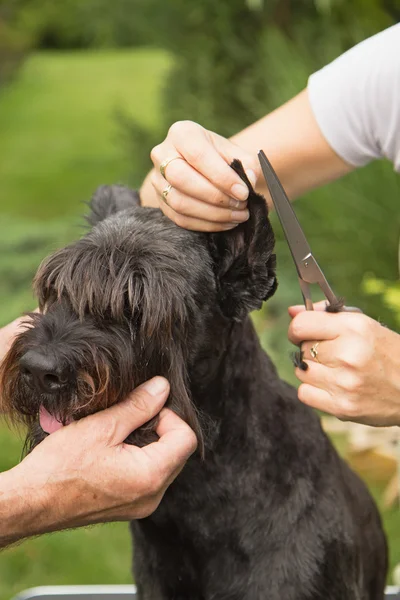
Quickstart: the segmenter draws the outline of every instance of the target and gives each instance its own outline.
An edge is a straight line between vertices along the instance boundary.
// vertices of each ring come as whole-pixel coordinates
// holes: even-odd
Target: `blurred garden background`
[[[149,150],[161,141],[174,120],[191,119],[228,137],[290,98],[306,85],[308,76],[352,45],[400,20],[400,0],[195,0],[112,0],[0,0],[0,326],[36,305],[30,289],[31,278],[44,255],[82,234],[84,203],[99,184],[121,182],[138,187],[150,166]],[[317,256],[335,290],[366,313],[397,330],[400,322],[400,291],[398,285],[398,266],[400,177],[382,160],[296,202],[296,210]],[[26,587],[49,584],[130,583],[131,550],[126,524],[114,524],[44,536],[3,552],[0,557],[0,597],[5,600]],[[275,219],[280,287],[276,295],[255,318],[259,333],[283,376],[293,382],[289,345],[286,339],[288,304],[301,302],[296,275]],[[0,470],[9,469],[19,460],[22,444],[19,436],[0,425]],[[392,566],[400,561],[400,512],[393,506],[382,511],[390,541]],[[379,502],[387,480],[377,472],[362,472]],[[337,439],[341,450],[346,453],[344,440]]]

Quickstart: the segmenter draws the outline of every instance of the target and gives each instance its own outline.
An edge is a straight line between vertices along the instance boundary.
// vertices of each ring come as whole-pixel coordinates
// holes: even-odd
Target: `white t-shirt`
[[[318,124],[325,138],[336,153],[348,163],[355,166],[362,166],[374,159],[386,157],[393,162],[396,171],[400,171],[400,23],[362,42],[310,77],[308,83],[308,91],[310,103]]]

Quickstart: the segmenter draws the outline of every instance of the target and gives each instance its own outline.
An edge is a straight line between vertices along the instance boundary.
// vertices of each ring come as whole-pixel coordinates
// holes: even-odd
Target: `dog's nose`
[[[24,354],[20,360],[20,366],[21,372],[30,387],[38,387],[41,391],[49,393],[59,391],[67,382],[66,372],[61,369],[55,356],[47,355],[35,350],[30,350]]]

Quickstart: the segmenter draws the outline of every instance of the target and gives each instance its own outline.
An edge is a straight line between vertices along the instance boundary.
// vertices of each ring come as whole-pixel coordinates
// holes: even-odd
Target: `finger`
[[[229,166],[234,158],[238,158],[242,163],[246,171],[250,170],[254,173],[249,173],[249,179],[253,179],[252,183],[255,183],[256,175],[259,168],[255,157],[240,148],[228,140],[203,128],[196,123],[187,121],[175,123],[169,130],[169,135],[173,144],[187,161],[192,166],[215,186],[228,196],[240,200],[246,200],[248,196],[248,188],[241,179]]]
[[[197,439],[195,434],[191,428],[179,417],[172,411],[168,409],[163,409],[160,414],[158,425],[156,431],[159,436],[159,440],[146,446],[142,449],[152,462],[157,464],[165,481],[170,479],[173,474],[178,474],[191,454],[197,449]]]
[[[222,208],[242,210],[246,208],[246,201],[241,201],[227,195],[212,184],[209,180],[196,170],[183,158],[180,160],[175,160],[169,163],[165,169],[165,177],[163,177],[158,166],[155,170],[152,177],[152,182],[158,194],[161,194],[166,185],[166,181],[179,191],[184,195],[198,199],[205,203]],[[163,148],[161,152],[165,155],[168,150]],[[177,150],[171,150],[171,153],[177,154]],[[158,159],[154,161],[158,165]]]
[[[290,306],[288,309],[289,314],[292,318],[296,316],[298,314],[305,311],[306,310],[304,305],[293,305],[295,306]],[[315,311],[326,311],[327,301],[324,301],[326,300],[315,303],[314,303],[313,307]]]
[[[288,338],[293,344],[298,345],[304,341],[311,340],[318,341],[334,339],[339,336],[341,329],[343,313],[334,314],[330,313],[315,311],[305,311],[297,314],[293,319],[289,327]]]
[[[301,349],[303,353],[303,358],[307,363],[310,362],[323,365],[327,367],[337,367],[341,362],[337,354],[337,345],[336,340],[322,341],[314,340],[301,343]],[[316,353],[316,358],[313,357],[311,350],[313,348]]]
[[[170,388],[167,380],[162,377],[154,377],[154,378],[137,387],[125,400],[113,406],[85,419],[81,419],[78,424],[88,419],[92,420],[96,419],[105,423],[109,423],[110,441],[116,444],[120,444],[127,438],[130,433],[146,423],[154,417],[160,412],[168,397]]]
[[[336,387],[335,372],[329,367],[309,360],[305,360],[309,368],[305,371],[299,368],[295,368],[295,375],[302,383],[306,383],[323,390],[330,392]]]
[[[331,395],[327,391],[306,383],[302,383],[298,389],[298,397],[301,402],[313,408],[318,409],[331,414],[336,414],[336,405]]]
[[[174,211],[179,214],[204,221],[213,222],[238,224],[249,219],[249,210],[235,210],[213,206],[195,198],[187,195],[174,187],[171,188],[166,198],[162,195],[166,185],[166,180],[160,175],[154,174],[152,180],[153,185],[161,200]]]
[[[182,228],[194,231],[211,232],[215,232],[233,229],[238,224],[230,223],[224,223],[201,220],[193,217],[188,217],[173,210],[163,199],[159,199],[159,206],[163,213],[175,223]]]

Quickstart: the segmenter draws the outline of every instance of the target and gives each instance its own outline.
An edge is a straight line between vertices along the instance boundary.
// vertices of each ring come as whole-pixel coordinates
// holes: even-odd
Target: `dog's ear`
[[[89,204],[90,212],[87,218],[88,223],[93,226],[113,214],[125,209],[140,206],[140,197],[138,192],[122,185],[104,185],[97,188]]]
[[[231,166],[239,175],[249,188],[248,207],[250,214],[249,220],[228,231],[209,235],[209,246],[214,265],[218,285],[219,302],[222,312],[226,317],[239,321],[243,319],[250,311],[260,308],[263,301],[272,296],[277,287],[276,272],[276,257],[273,252],[275,239],[268,215],[268,210],[265,198],[254,191],[239,160],[234,160]]]

